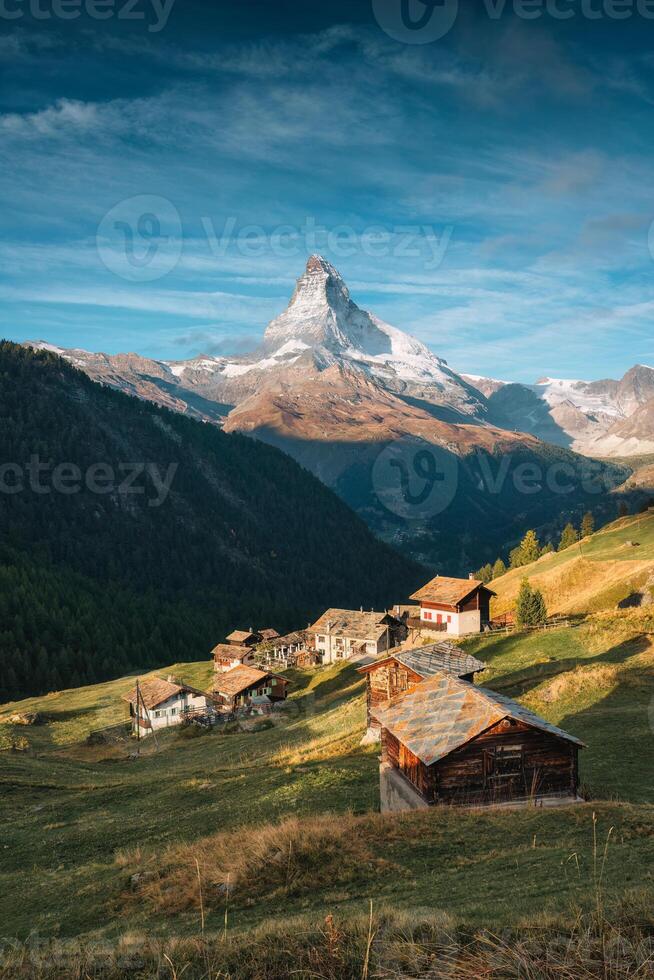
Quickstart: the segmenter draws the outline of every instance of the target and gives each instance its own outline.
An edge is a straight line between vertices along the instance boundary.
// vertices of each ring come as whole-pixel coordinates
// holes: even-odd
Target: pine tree
[[[523,579],[517,599],[515,612],[517,625],[521,627],[530,627],[542,625],[547,621],[547,609],[542,592],[538,589],[533,590],[528,579]]]
[[[510,567],[512,569],[516,569],[521,567],[524,565],[522,549],[519,546],[511,550],[509,557]]]
[[[579,540],[577,532],[572,524],[568,522],[562,533],[558,549],[559,553],[560,552],[565,550],[574,544]]]
[[[534,625],[533,620],[535,616],[534,593],[527,578],[522,581],[516,602],[515,612],[516,624],[521,627]]]
[[[592,512],[587,512],[583,518],[581,526],[581,538],[584,539],[592,535],[595,530],[595,521]]]
[[[505,574],[507,570],[504,561],[499,557],[494,564],[492,570],[492,580],[499,578]]]
[[[555,548],[550,540],[541,550],[541,557],[554,552]]]
[[[493,574],[492,566],[489,563],[480,568],[476,575],[477,578],[485,584],[487,584],[492,580]]]
[[[537,536],[535,530],[529,530],[523,539],[520,546],[523,564],[529,564],[537,560],[540,556],[540,544]]]
[[[542,592],[538,589],[534,591],[533,596],[534,621],[532,625],[543,625],[547,622],[548,614],[546,604]]]
[[[618,513],[618,517],[623,518],[629,516],[629,508],[627,504],[623,501],[619,503]]]

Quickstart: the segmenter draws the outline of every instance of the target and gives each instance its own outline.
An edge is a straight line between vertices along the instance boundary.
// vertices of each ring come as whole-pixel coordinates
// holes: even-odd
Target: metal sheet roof
[[[421,684],[390,707],[376,710],[376,717],[382,726],[387,729],[426,765],[430,765],[446,756],[504,718],[509,717],[581,746],[581,741],[553,725],[509,698],[459,679],[448,673],[438,673]]]

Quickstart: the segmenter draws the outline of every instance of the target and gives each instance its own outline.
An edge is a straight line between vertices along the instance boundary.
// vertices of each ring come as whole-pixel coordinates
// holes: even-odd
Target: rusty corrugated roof
[[[508,717],[582,746],[582,742],[507,697],[474,685],[445,672],[436,674],[423,682],[387,709],[376,709],[375,715],[382,727],[387,729],[426,765],[431,765],[471,740],[491,726]]]

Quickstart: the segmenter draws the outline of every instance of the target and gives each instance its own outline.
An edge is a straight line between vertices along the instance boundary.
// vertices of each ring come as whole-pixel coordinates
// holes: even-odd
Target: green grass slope
[[[367,911],[369,903],[413,915],[416,909],[445,910],[454,922],[498,928],[518,926],[536,915],[570,916],[572,905],[588,908],[597,900],[593,871],[593,812],[601,849],[611,830],[604,876],[606,902],[617,902],[629,888],[645,888],[654,897],[650,857],[654,825],[654,785],[651,778],[652,703],[654,696],[654,618],[643,611],[595,616],[582,626],[535,635],[473,638],[465,645],[489,664],[484,683],[520,699],[588,743],[582,754],[582,779],[592,803],[549,811],[433,811],[399,817],[378,816],[378,748],[359,745],[365,722],[363,683],[352,665],[291,674],[294,690],[289,709],[272,728],[184,739],[174,731],[161,737],[159,752],[150,741],[140,761],[130,761],[124,748],[85,746],[81,740],[88,731],[125,717],[119,694],[131,686],[133,677],[6,706],[0,714],[0,738],[6,747],[17,737],[28,740],[24,750],[0,752],[0,816],[4,830],[0,883],[0,915],[5,935],[25,938],[29,935],[114,939],[134,929],[165,937],[196,935],[199,909],[198,864],[208,933],[220,933],[225,923],[224,875],[230,874],[229,930],[241,932],[299,917],[308,929],[332,913],[345,919]],[[48,720],[44,726],[18,729],[6,723],[13,710],[41,710]],[[203,663],[169,668],[197,685],[206,683],[211,667]],[[130,888],[131,875],[146,872],[152,876],[138,893]]]
[[[561,552],[546,555],[536,562],[509,572],[491,583],[491,587],[498,597],[493,603],[492,611],[496,615],[512,609],[522,580],[526,577],[543,591],[550,613],[586,613],[616,608],[619,602],[641,588],[654,569],[654,510],[641,515],[623,518],[607,526],[590,537]]]

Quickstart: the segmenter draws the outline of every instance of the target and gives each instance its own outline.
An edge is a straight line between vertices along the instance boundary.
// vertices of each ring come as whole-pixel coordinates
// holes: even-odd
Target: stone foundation
[[[381,812],[401,812],[422,809],[428,809],[428,804],[412,786],[404,776],[388,763],[381,763],[380,768],[380,806]]]

